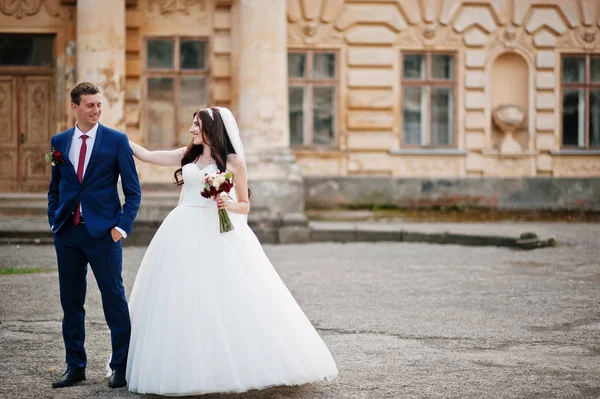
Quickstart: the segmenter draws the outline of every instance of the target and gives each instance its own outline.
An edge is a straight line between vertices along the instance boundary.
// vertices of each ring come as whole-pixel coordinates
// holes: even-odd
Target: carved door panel
[[[19,160],[20,190],[27,192],[43,191],[47,190],[50,181],[51,167],[44,159],[44,154],[50,151],[50,140],[55,125],[54,120],[55,100],[52,76],[36,76],[31,75],[20,78],[19,85]]]
[[[16,76],[0,76],[0,192],[17,191],[19,187],[18,178],[18,137],[17,133],[18,129],[18,87],[17,83],[18,79]]]

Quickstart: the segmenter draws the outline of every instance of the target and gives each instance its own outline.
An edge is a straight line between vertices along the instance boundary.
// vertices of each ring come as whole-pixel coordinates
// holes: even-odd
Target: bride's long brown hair
[[[207,109],[201,109],[193,113],[193,121],[197,115],[201,122],[201,133],[205,144],[195,145],[192,141],[186,150],[181,160],[181,167],[174,172],[175,184],[179,186],[183,185],[182,169],[185,164],[196,162],[203,153],[205,145],[211,147],[211,156],[220,171],[226,171],[227,156],[230,154],[236,154],[228,135],[218,108],[211,108],[214,119],[212,119]],[[248,190],[250,197],[252,191]]]

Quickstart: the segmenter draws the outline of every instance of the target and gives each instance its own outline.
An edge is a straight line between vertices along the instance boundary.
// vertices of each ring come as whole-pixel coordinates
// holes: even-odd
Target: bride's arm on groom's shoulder
[[[226,207],[227,211],[239,214],[248,214],[250,210],[247,176],[246,165],[243,159],[235,155],[229,155],[227,162],[227,169],[232,172],[235,192],[237,198],[237,202],[226,202]],[[219,207],[222,203],[221,200],[217,200]]]
[[[181,160],[185,152],[186,147],[179,148],[174,150],[163,150],[151,151],[131,141],[129,141],[130,146],[135,157],[141,161],[163,166],[181,166]]]

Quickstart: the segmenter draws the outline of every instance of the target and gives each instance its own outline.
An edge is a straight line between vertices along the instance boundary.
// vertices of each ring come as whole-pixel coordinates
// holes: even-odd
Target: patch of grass
[[[5,275],[28,274],[39,273],[50,272],[57,270],[55,269],[51,269],[39,267],[0,267],[0,275]]]

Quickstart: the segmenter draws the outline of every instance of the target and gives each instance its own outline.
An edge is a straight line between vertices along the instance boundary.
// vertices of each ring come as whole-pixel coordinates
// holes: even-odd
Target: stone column
[[[308,231],[304,208],[303,181],[299,166],[290,147],[289,134],[288,90],[287,73],[287,31],[286,0],[236,0],[232,8],[232,65],[233,73],[232,82],[238,98],[234,98],[234,106],[247,158],[250,190],[252,190],[250,223],[270,227],[272,236],[261,236],[263,241],[295,242],[308,240]]]
[[[289,146],[289,128],[287,74],[287,21],[285,0],[264,1],[252,0],[241,0],[239,4],[239,51],[238,78],[239,97],[238,122],[244,134],[244,144],[249,151],[267,148],[285,148]]]
[[[88,81],[100,87],[103,97],[103,110],[101,118],[101,123],[116,129],[123,131],[125,127],[124,107],[125,103],[125,42],[126,38],[125,15],[125,0],[104,0],[100,3],[96,0],[77,0],[77,30],[76,47],[77,69],[77,82]]]

